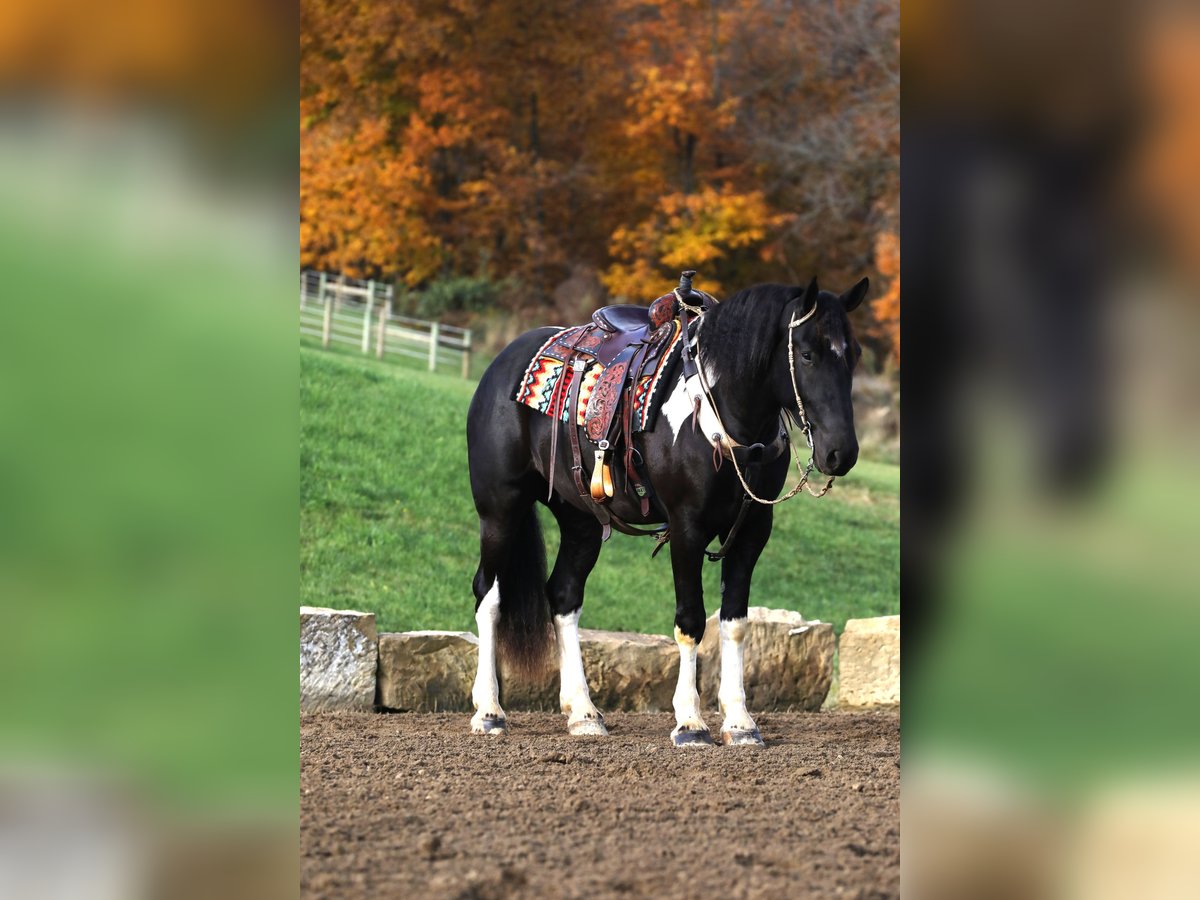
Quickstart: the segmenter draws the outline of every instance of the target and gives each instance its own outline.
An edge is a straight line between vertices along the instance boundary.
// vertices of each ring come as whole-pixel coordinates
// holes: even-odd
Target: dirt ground
[[[756,717],[768,746],[764,749],[719,747],[680,751],[669,746],[670,714],[608,714],[609,738],[571,738],[562,716],[545,713],[512,713],[508,737],[471,737],[466,714],[330,714],[301,716],[301,888],[304,897],[508,898],[513,897],[895,897],[899,892],[899,717],[896,713],[764,713]]]

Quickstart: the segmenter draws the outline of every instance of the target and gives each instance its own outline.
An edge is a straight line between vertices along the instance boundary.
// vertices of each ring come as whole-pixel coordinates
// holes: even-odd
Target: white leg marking
[[[711,743],[708,733],[708,728],[700,714],[699,708],[700,704],[696,683],[697,668],[696,664],[697,652],[696,641],[684,634],[676,627],[674,633],[680,654],[679,680],[673,698],[673,703],[677,724],[671,735],[677,747],[685,743],[679,740],[681,733],[699,733],[702,739],[685,742],[690,745],[705,745]]]
[[[581,655],[578,626],[580,610],[571,613],[553,617],[559,650],[560,672],[560,705],[563,712],[568,714],[568,728],[572,735],[606,735],[607,731],[602,722],[602,716],[591,701]]]
[[[744,618],[730,620],[720,620],[721,674],[718,697],[724,720],[722,727],[722,736],[726,743],[730,742],[729,736],[738,733],[757,733],[757,727],[746,708],[743,680],[744,642],[748,619]]]
[[[472,700],[477,711],[472,719],[472,733],[493,733],[493,729],[486,728],[483,720],[503,720],[505,715],[499,704],[499,691],[496,669],[496,627],[500,613],[500,602],[498,581],[494,581],[477,609],[476,616],[479,640],[477,673],[472,692]]]

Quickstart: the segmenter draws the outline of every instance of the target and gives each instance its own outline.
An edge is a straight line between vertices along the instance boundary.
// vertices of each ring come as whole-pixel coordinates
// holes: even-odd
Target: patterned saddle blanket
[[[687,350],[688,312],[703,312],[706,298],[691,288],[694,270],[683,272],[678,289],[655,300],[650,306],[612,305],[595,311],[591,323],[558,330],[532,356],[512,399],[553,418],[547,472],[550,494],[555,490],[556,447],[560,431],[565,431],[571,452],[570,471],[580,497],[590,499],[606,541],[613,526],[633,534],[642,533],[611,512],[606,504],[614,497],[618,479],[614,480],[610,456],[622,447],[625,492],[637,498],[643,518],[648,515],[653,492],[633,440],[635,433],[652,429],[675,366],[682,356],[691,365]],[[586,471],[580,436],[581,431],[594,446],[589,488],[583,481]]]
[[[576,426],[585,427],[589,405],[606,369],[624,365],[617,360],[605,366],[600,355],[592,355],[593,343],[603,339],[601,330],[592,324],[562,329],[545,342],[530,362],[515,393],[514,400],[563,422],[569,421],[568,399],[571,395],[571,380],[577,375],[570,365],[571,356],[578,356],[585,360],[574,415]],[[632,423],[635,433],[652,428],[662,399],[660,387],[668,378],[680,353],[681,326],[676,318],[660,328],[671,330],[660,335],[661,347],[634,376]],[[610,376],[619,374],[622,384],[629,373],[613,371]],[[588,437],[598,441],[604,434],[595,436],[589,432]]]

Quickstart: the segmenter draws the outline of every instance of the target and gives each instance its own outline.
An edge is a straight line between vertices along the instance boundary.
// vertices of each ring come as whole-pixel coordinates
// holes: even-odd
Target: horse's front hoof
[[[673,746],[680,748],[708,747],[715,745],[707,729],[688,728],[680,726],[672,731],[671,738]]]
[[[496,716],[489,715],[475,718],[472,719],[471,728],[472,734],[502,736],[507,734],[507,723],[505,718]]]
[[[765,745],[758,728],[748,730],[738,729],[722,731],[722,743],[727,746],[751,746],[764,747]]]
[[[606,727],[599,718],[588,718],[573,722],[569,722],[568,725],[569,734],[573,736],[587,736],[606,737],[609,733]]]

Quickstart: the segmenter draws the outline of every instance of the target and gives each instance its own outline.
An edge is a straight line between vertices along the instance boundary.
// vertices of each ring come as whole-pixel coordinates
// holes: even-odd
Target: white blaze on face
[[[831,339],[830,342],[830,347],[832,352],[836,357],[841,358],[845,356],[847,345],[844,340],[838,341]]]
[[[682,633],[677,626],[674,633],[680,655],[679,678],[673,700],[673,705],[676,717],[677,726],[700,730],[707,730],[699,711],[699,697],[696,685],[697,665],[697,648],[695,640]]]
[[[748,619],[720,620],[721,652],[721,674],[718,699],[725,718],[721,732],[740,731],[753,731],[756,727],[746,708],[743,680],[744,658],[744,642]]]
[[[477,674],[472,691],[472,700],[478,712],[477,718],[485,715],[504,717],[499,702],[496,669],[496,627],[500,613],[500,600],[498,580],[494,580],[489,590],[477,608],[476,617],[479,641]]]

